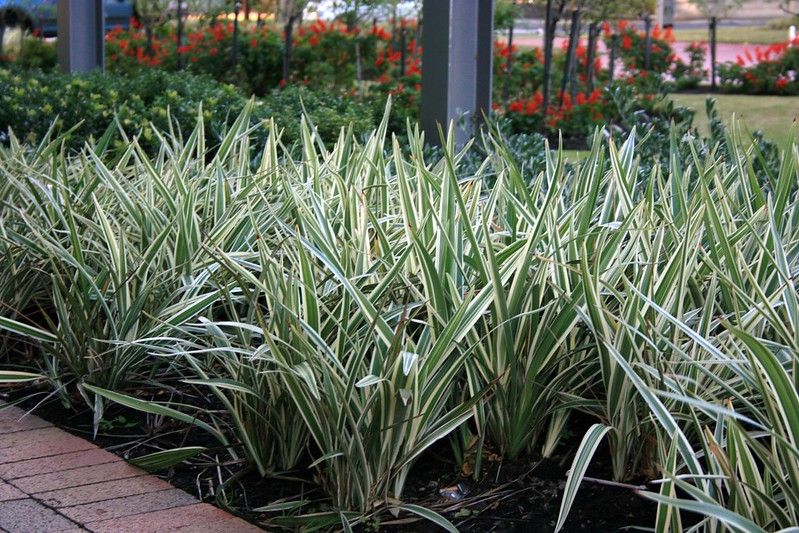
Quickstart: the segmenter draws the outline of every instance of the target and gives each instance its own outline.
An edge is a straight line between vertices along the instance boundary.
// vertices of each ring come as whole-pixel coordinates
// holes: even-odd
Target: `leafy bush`
[[[392,101],[392,111],[389,121],[389,130],[402,135],[406,128],[407,121],[418,122],[421,104],[421,76],[417,73],[398,79],[389,79],[375,84],[369,87],[366,94],[366,101],[371,102],[372,114],[375,124],[380,121],[385,109],[386,100],[389,96]]]
[[[56,131],[67,133],[66,142],[75,149],[91,139],[98,140],[117,116],[120,126],[129,134],[141,133],[141,144],[150,150],[161,143],[154,133],[153,126],[166,132],[173,126],[190,131],[196,122],[197,112],[202,102],[208,139],[216,144],[226,126],[229,117],[239,115],[247,101],[232,87],[186,74],[177,75],[155,70],[144,71],[135,77],[107,76],[96,74],[69,76],[55,72],[0,70],[0,131],[4,135],[9,128],[29,142],[37,142],[43,138],[55,121]],[[125,139],[117,137],[113,143],[121,150],[127,147]]]
[[[57,65],[57,54],[55,45],[39,38],[29,37],[24,40],[20,51],[16,60],[16,64],[21,68],[26,69],[38,69],[47,70],[54,69]]]
[[[236,83],[246,94],[266,95],[281,82],[284,41],[280,33],[269,27],[260,28],[244,25],[240,28],[237,47],[237,60],[234,66],[232,56],[233,26],[229,23],[197,28],[186,33],[185,44],[178,47],[174,28],[164,28],[148,42],[145,32],[132,26],[129,30],[115,29],[106,36],[108,67],[111,72],[132,74],[144,67],[177,70],[179,52],[188,71],[209,76],[220,81]],[[351,89],[356,77],[356,41],[359,48],[362,80],[373,80],[386,73],[400,59],[388,43],[391,36],[378,26],[367,32],[361,32],[360,27],[350,31],[339,23],[326,23],[320,20],[296,30],[292,54],[291,82],[313,82],[316,87],[331,89]]]
[[[375,124],[370,107],[364,102],[351,98],[340,96],[324,90],[313,90],[307,87],[294,85],[273,91],[267,98],[262,100],[256,112],[261,117],[269,118],[273,117],[277,124],[283,131],[283,139],[288,143],[301,140],[301,120],[305,112],[323,140],[330,141],[335,140],[341,129],[351,127],[356,136],[360,136],[373,128]]]
[[[359,48],[360,58],[361,80],[376,79],[387,66],[377,63],[378,45],[382,49],[389,37],[386,32],[378,32],[376,28],[368,32],[362,32],[358,26],[350,30],[343,24],[334,22],[328,23],[318,20],[310,25],[298,28],[292,60],[294,70],[293,77],[298,81],[317,83],[324,83],[335,88],[351,88],[356,78],[356,41]]]
[[[65,133],[68,147],[79,148],[90,139],[98,140],[106,133],[116,117],[119,125],[128,135],[141,134],[140,143],[148,152],[156,149],[161,142],[155,131],[169,131],[171,127],[186,132],[193,130],[201,104],[206,125],[204,132],[209,146],[216,146],[232,120],[242,111],[247,101],[233,86],[220,84],[212,80],[186,73],[172,74],[156,69],[147,69],[134,76],[106,76],[98,74],[68,76],[55,72],[0,70],[0,131],[2,136],[10,128],[25,141],[37,142],[43,138],[55,120],[56,131]],[[304,108],[308,112],[323,140],[330,142],[335,140],[341,128],[351,125],[358,136],[374,126],[372,111],[367,104],[358,100],[300,86],[294,86],[277,90],[255,104],[251,117],[254,123],[274,117],[283,132],[282,140],[289,145],[300,139],[300,123]],[[123,151],[129,142],[115,133],[113,147]],[[263,135],[254,140],[261,147],[265,140]]]

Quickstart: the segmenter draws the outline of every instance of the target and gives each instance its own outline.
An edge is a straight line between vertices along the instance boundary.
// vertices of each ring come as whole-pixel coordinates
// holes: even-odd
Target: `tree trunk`
[[[149,57],[153,57],[153,28],[151,22],[146,25],[145,24],[146,44],[146,52]]]
[[[586,77],[586,93],[589,94],[594,91],[594,73],[595,75],[594,64],[596,59],[596,55],[598,40],[599,26],[596,21],[592,21],[589,25],[588,32],[588,44],[585,75]]]
[[[403,26],[400,30],[399,44],[400,52],[400,78],[404,78],[406,73],[406,36],[405,29]]]
[[[551,98],[551,82],[554,33],[557,24],[557,20],[553,11],[552,0],[547,0],[545,18],[544,43],[543,101],[543,107],[545,111],[548,109]]]
[[[506,73],[505,82],[503,88],[503,101],[506,105],[509,99],[511,77],[513,62],[513,37],[515,22],[512,18],[508,31],[508,54],[505,69],[505,75]]]
[[[361,52],[360,45],[360,38],[358,34],[354,34],[355,74],[356,82],[360,93],[360,89],[362,78]],[[347,31],[351,33],[357,29],[358,25],[358,20],[359,2],[356,0],[353,5],[353,11],[347,14]]]
[[[562,80],[559,105],[563,106],[565,95],[568,87],[574,88],[573,81],[575,69],[575,60],[576,50],[579,38],[580,12],[579,8],[572,11],[570,33],[567,54],[566,64],[564,70],[564,75]]]
[[[644,18],[645,30],[645,45],[644,56],[644,67],[647,71],[651,70],[652,64],[651,56],[652,42],[652,21],[651,17],[648,13]]]
[[[611,84],[614,80],[617,49],[618,49],[619,36],[617,33],[613,33],[611,37],[610,47],[609,54],[609,63],[608,67],[609,71],[609,84]]]
[[[361,89],[361,83],[363,78],[362,74],[361,53],[360,39],[356,36],[354,45],[355,57],[355,66],[356,84],[357,82],[359,93]]]
[[[616,52],[619,48],[619,33],[615,33],[610,36],[610,54],[608,66],[608,85],[614,82],[613,81],[614,74],[616,73]]]
[[[711,17],[709,25],[710,39],[711,65],[711,87],[714,92],[717,88],[717,18],[715,17]]]
[[[284,43],[283,66],[282,78],[284,83],[288,83],[289,80],[293,41],[293,30],[296,17],[293,13],[288,18],[284,27]]]
[[[355,0],[353,6],[353,10],[346,14],[347,28],[348,32],[352,32],[358,24],[359,1]]]
[[[290,16],[293,12],[292,8],[293,4],[293,0],[278,0],[276,8],[276,21],[284,26],[288,23]]]
[[[397,9],[396,5],[393,9],[393,14],[391,20],[391,45],[393,48],[397,48],[398,37],[397,30]]]
[[[181,47],[183,43],[183,0],[178,0],[176,13],[177,17],[177,63],[178,69],[183,69],[183,56],[181,52]]]
[[[236,8],[234,8],[234,12],[233,31],[231,47],[231,62],[233,70],[235,70],[237,64],[238,42],[239,18],[239,13],[238,4],[236,4]]]
[[[0,13],[0,56],[4,55],[3,54],[3,46],[5,31],[6,31],[5,16],[4,14]]]

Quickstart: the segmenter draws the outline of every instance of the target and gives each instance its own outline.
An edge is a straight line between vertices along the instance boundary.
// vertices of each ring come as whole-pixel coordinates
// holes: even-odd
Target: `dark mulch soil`
[[[441,443],[416,464],[408,480],[402,500],[430,508],[444,515],[465,533],[477,532],[552,531],[557,520],[566,473],[579,440],[575,437],[561,447],[565,455],[551,459],[527,458],[511,462],[502,461],[494,455],[486,452],[480,482],[462,475],[450,456],[448,443]],[[263,479],[252,472],[244,471],[242,463],[230,460],[229,455],[203,432],[115,405],[108,405],[105,417],[109,422],[104,424],[94,440],[99,445],[127,459],[176,446],[199,445],[208,447],[208,452],[161,474],[166,480],[198,497],[240,513],[246,518],[266,522],[271,516],[255,516],[245,510],[267,505],[278,500],[322,500],[322,496],[312,483],[312,473],[292,472],[278,478]],[[652,527],[656,506],[627,488],[584,482],[563,531],[572,532],[618,531],[634,527]],[[20,406],[27,409],[34,408],[37,415],[76,435],[92,440],[94,423],[89,408],[74,411],[67,409],[57,400],[41,403],[43,393],[21,401]],[[369,526],[396,532],[423,532],[436,530],[431,523],[403,515],[395,519],[389,515]],[[599,479],[610,479],[610,467],[601,448],[587,475]],[[20,401],[21,393],[13,391],[0,395],[5,401]]]
[[[479,482],[458,475],[456,466],[445,455],[449,448],[447,444],[440,449],[441,457],[435,451],[421,460],[413,469],[403,499],[433,509],[447,517],[461,532],[542,532],[553,531],[558,516],[567,472],[573,457],[564,455],[549,459],[530,457],[510,462],[502,461],[488,453]],[[562,532],[617,531],[633,527],[652,527],[656,505],[635,494],[631,489],[588,482],[583,482]],[[601,450],[589,470],[588,475],[600,479],[610,479],[610,465],[603,460]],[[417,522],[400,527],[402,531],[430,531],[427,524]],[[573,448],[568,444],[563,448],[573,451],[579,443],[575,442]]]

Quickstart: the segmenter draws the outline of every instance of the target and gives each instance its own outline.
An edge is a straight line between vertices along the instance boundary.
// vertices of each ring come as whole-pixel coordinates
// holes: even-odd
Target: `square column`
[[[59,66],[63,72],[72,73],[86,72],[104,69],[104,0],[57,0],[57,45]]]
[[[464,144],[474,132],[474,128],[482,121],[483,113],[488,114],[491,108],[492,67],[493,53],[493,0],[424,0],[422,12],[422,101],[420,122],[429,143],[439,144],[438,125],[446,130],[450,122],[463,120],[463,124],[457,124],[455,135],[457,144]]]

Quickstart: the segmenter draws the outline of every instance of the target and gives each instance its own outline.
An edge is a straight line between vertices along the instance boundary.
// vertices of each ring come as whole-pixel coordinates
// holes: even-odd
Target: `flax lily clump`
[[[487,449],[508,459],[555,452],[575,410],[595,418],[573,459],[557,527],[562,528],[594,453],[607,438],[612,477],[618,482],[646,478],[642,496],[659,502],[653,521],[659,532],[689,528],[681,510],[700,514],[695,531],[770,531],[796,524],[799,495],[797,362],[799,314],[794,278],[799,270],[797,188],[799,151],[794,143],[773,162],[736,126],[723,133],[718,144],[673,134],[667,165],[640,160],[643,138],[633,133],[619,143],[595,135],[589,155],[575,166],[565,164],[562,150],[548,151],[542,171],[530,177],[498,134],[487,135],[488,157],[475,166],[469,145],[457,150],[451,137],[437,157],[431,157],[418,130],[409,127],[407,145],[387,134],[387,119],[365,139],[343,130],[335,143],[326,146],[310,123],[302,123],[300,146],[284,147],[274,124],[265,123],[269,138],[263,150],[253,155],[247,109],[216,146],[205,146],[202,123],[186,136],[163,133],[160,152],[149,157],[131,137],[128,150],[111,157],[102,138],[76,155],[63,153],[56,138],[35,147],[0,147],[0,327],[7,347],[26,337],[39,351],[39,370],[68,402],[82,397],[101,419],[106,400],[180,420],[212,434],[226,451],[266,477],[292,470],[311,473],[327,500],[305,516],[284,517],[284,524],[348,527],[384,511],[416,513],[452,531],[446,518],[402,500],[413,464],[437,443],[448,438],[461,459],[478,461]],[[214,399],[214,410],[201,402],[152,400],[141,386],[175,390],[175,383]],[[262,508],[273,513],[309,502],[282,502]],[[8,372],[1,379],[27,382],[36,375]]]

